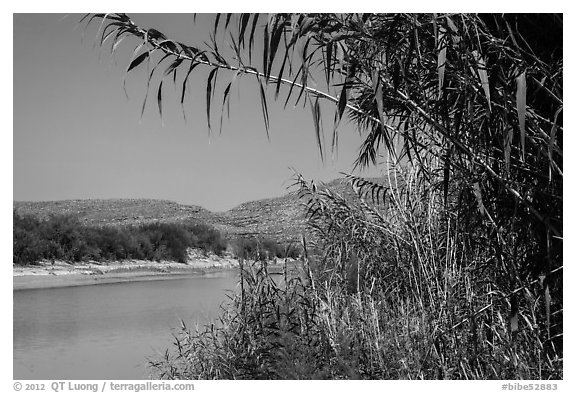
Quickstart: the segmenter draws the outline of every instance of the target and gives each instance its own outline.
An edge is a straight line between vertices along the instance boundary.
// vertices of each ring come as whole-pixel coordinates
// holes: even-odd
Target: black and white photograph
[[[168,390],[202,390],[201,380],[246,380],[497,381],[493,390],[560,390],[564,379],[563,234],[563,127],[564,13],[506,12],[495,12],[253,13],[13,13],[12,176],[12,377],[13,391],[59,391],[158,390],[149,380]],[[371,9],[386,11],[385,3]]]

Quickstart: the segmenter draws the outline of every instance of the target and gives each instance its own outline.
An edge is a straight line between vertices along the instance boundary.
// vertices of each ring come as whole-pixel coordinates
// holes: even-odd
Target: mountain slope
[[[305,228],[304,208],[297,192],[293,191],[279,197],[246,202],[224,213],[215,213],[198,206],[178,204],[172,201],[144,199],[75,200],[40,202],[14,202],[14,210],[21,214],[29,214],[44,218],[57,214],[68,214],[77,216],[85,225],[140,225],[153,222],[181,222],[185,220],[199,221],[213,226],[230,239],[241,237],[267,237],[283,243],[298,241]],[[345,179],[336,179],[326,184],[331,190],[348,198],[355,194]]]

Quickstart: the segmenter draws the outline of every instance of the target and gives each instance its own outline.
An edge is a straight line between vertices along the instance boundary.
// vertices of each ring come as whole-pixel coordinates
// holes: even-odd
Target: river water
[[[180,320],[184,320],[189,328],[196,323],[203,324],[218,317],[220,305],[236,287],[238,279],[236,272],[219,272],[200,276],[96,285],[14,291],[13,329],[14,379],[148,379],[150,371],[146,359],[157,356],[172,345],[172,334],[180,325]]]

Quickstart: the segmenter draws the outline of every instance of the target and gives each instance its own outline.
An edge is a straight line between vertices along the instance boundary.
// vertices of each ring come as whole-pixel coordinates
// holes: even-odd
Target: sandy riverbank
[[[196,250],[189,250],[186,264],[170,261],[159,261],[129,260],[109,262],[99,262],[93,261],[76,263],[72,264],[64,261],[43,261],[31,266],[25,266],[13,265],[13,290],[17,290],[74,286],[163,279],[173,279],[196,275],[215,274],[219,272],[239,270],[239,260],[230,255],[218,256],[211,254],[206,255]],[[270,270],[279,273],[283,270],[283,262],[269,265]],[[294,265],[294,260],[288,259],[287,261],[290,266]]]
[[[130,281],[180,278],[185,275],[200,275],[215,272],[238,269],[239,261],[229,255],[220,257],[213,254],[205,255],[190,249],[186,264],[169,261],[153,261],[131,260],[108,262],[84,262],[71,264],[63,261],[43,261],[36,265],[30,266],[13,266],[13,290],[99,284]]]

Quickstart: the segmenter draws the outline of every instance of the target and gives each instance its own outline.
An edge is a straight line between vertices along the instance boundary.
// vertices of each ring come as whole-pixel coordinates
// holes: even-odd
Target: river
[[[180,325],[180,320],[184,320],[190,328],[196,323],[203,324],[219,316],[219,307],[226,298],[226,294],[235,289],[238,281],[236,272],[218,272],[200,276],[96,285],[40,289],[17,290],[13,292],[14,303],[13,320],[14,379],[148,379],[150,372],[147,365],[147,358],[157,356],[172,345],[172,334]]]

